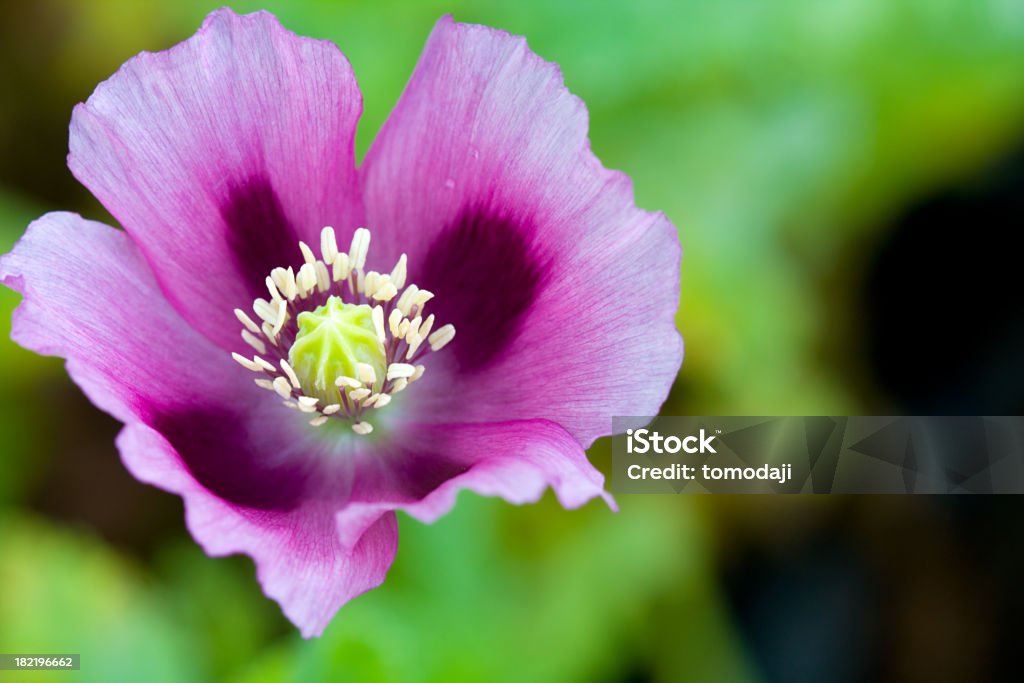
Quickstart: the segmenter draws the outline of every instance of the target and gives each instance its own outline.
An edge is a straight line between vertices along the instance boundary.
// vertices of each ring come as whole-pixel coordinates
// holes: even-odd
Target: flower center
[[[288,359],[298,378],[305,395],[315,396],[327,405],[335,401],[337,387],[336,382],[339,377],[384,377],[386,369],[386,356],[383,343],[374,330],[371,306],[364,304],[345,304],[336,296],[330,296],[325,304],[314,310],[300,313],[297,320],[298,332],[288,352]]]
[[[314,415],[309,424],[319,427],[332,418],[348,420],[354,432],[365,435],[374,430],[367,413],[390,404],[392,397],[424,374],[425,366],[416,362],[431,352],[440,350],[454,338],[455,329],[449,323],[432,332],[435,317],[421,315],[433,294],[406,282],[406,254],[402,255],[390,274],[364,270],[371,233],[363,227],[355,231],[349,252],[339,252],[333,228],[325,227],[321,233],[321,259],[303,242],[298,243],[305,262],[297,273],[291,268],[275,268],[265,281],[271,299],[256,298],[252,308],[260,324],[241,309],[235,309],[243,340],[258,353],[250,358],[234,352],[232,356],[241,366],[260,375],[255,381],[258,386],[279,393],[287,407]]]

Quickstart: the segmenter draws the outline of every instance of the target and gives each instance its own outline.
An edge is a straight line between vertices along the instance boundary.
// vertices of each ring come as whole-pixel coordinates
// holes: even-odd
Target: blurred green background
[[[0,652],[82,652],[81,673],[6,674],[17,681],[694,681],[1020,680],[1011,656],[1023,606],[1014,580],[1024,569],[1015,500],[961,501],[920,498],[621,497],[619,515],[596,505],[563,512],[551,497],[528,509],[462,495],[454,512],[430,528],[402,518],[400,554],[384,586],[346,606],[321,639],[303,642],[259,589],[247,558],[209,559],[187,538],[178,499],[134,482],[122,469],[112,442],[119,425],[90,406],[64,374],[60,360],[35,357],[7,340],[16,294],[0,292]],[[357,141],[361,157],[404,86],[434,21],[444,13],[526,35],[535,52],[560,64],[568,86],[589,105],[593,148],[606,165],[632,175],[639,205],[664,211],[678,227],[684,250],[679,326],[687,340],[686,358],[666,414],[889,414],[907,411],[1020,412],[1024,408],[1020,282],[993,271],[1016,273],[1024,132],[1024,3],[1017,0],[779,0],[771,2],[476,2],[234,2],[235,10],[271,9],[292,31],[337,42],[352,62],[366,101]],[[163,49],[189,36],[219,3],[45,0],[0,6],[0,248],[7,252],[32,218],[58,208],[111,220],[65,168],[70,109],[133,53]],[[983,299],[996,321],[980,330],[969,323]],[[608,445],[599,441],[590,456],[607,473]],[[924,318],[902,314],[927,299]]]

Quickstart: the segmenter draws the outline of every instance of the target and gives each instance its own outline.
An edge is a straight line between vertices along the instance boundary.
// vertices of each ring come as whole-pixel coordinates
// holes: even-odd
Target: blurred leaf
[[[167,597],[176,620],[201,644],[207,666],[213,680],[222,680],[242,662],[248,661],[282,631],[291,632],[292,626],[283,617],[278,606],[263,595],[256,580],[252,561],[242,556],[215,559],[209,557],[192,541],[183,541],[165,546],[157,559],[157,574],[166,591]]]
[[[30,427],[44,423],[49,418],[44,394],[47,378],[59,378],[63,364],[59,359],[41,357],[16,345],[10,338],[11,314],[20,301],[20,295],[0,284],[0,372],[4,390],[0,396],[0,443],[4,444],[0,466],[0,506],[16,499],[27,489],[32,478],[40,475],[48,463],[42,455],[47,433],[37,434]],[[0,254],[8,252],[30,222],[41,214],[39,208],[0,187]]]
[[[189,631],[169,618],[167,604],[129,566],[94,539],[54,529],[42,522],[8,514],[0,517],[0,580],[5,596],[0,603],[0,639],[6,652],[37,653],[81,653],[81,672],[52,671],[18,675],[18,681],[92,681],[114,683],[201,681],[196,644]]]
[[[37,380],[40,374],[55,373],[62,365],[61,361],[43,358],[14,344],[10,339],[11,315],[21,296],[4,286],[0,285],[0,372],[4,379],[5,386],[22,387],[31,382]],[[33,203],[20,197],[0,186],[0,255],[9,252],[31,222],[42,215],[43,211]]]

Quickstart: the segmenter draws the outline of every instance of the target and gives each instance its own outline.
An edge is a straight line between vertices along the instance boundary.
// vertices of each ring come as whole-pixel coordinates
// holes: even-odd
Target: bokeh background
[[[350,603],[319,640],[303,641],[259,590],[248,558],[208,559],[186,536],[179,499],[131,480],[112,445],[119,426],[84,400],[56,359],[42,359],[10,343],[7,332],[17,296],[3,288],[0,307],[0,652],[82,652],[81,673],[0,674],[16,681],[719,681],[1018,681],[1024,553],[1018,498],[900,497],[621,497],[619,515],[597,504],[565,513],[550,496],[526,509],[463,494],[452,514],[430,527],[402,518],[399,557],[385,586]],[[641,207],[664,210],[678,227],[684,250],[679,326],[688,341],[686,361],[664,412],[678,414],[1020,414],[1024,409],[1024,315],[1019,234],[1024,214],[1024,2],[1017,0],[812,0],[613,3],[610,2],[233,2],[236,10],[272,9],[292,31],[337,42],[352,61],[366,100],[357,146],[361,156],[397,98],[434,21],[444,12],[527,36],[534,51],[561,65],[568,85],[590,108],[592,146],[606,165],[631,174]],[[70,109],[131,55],[166,48],[190,35],[217,1],[41,0],[0,5],[0,249],[7,252],[31,219],[51,209],[111,220],[64,167]],[[607,472],[608,444],[599,441],[590,457]]]

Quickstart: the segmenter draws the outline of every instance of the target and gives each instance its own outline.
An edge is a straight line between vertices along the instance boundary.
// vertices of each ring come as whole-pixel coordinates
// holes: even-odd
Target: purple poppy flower
[[[675,328],[680,250],[674,227],[662,216],[636,209],[628,177],[605,169],[589,150],[585,106],[565,89],[557,67],[532,54],[524,40],[493,29],[439,20],[404,93],[359,169],[354,162],[354,135],[362,101],[351,67],[335,45],[290,34],[266,12],[243,16],[222,9],[210,15],[197,35],[164,52],[135,56],[73,111],[68,166],[124,226],[124,232],[65,212],[43,215],[0,263],[2,282],[25,296],[14,317],[13,339],[29,349],[66,358],[68,373],[96,405],[126,424],[116,442],[125,464],[138,479],[182,496],[191,533],[209,555],[249,554],[265,591],[306,636],[319,634],[343,603],[382,582],[397,550],[397,509],[429,523],[449,511],[460,488],[521,503],[536,501],[549,485],[569,509],[598,496],[613,504],[583,450],[611,429],[611,416],[656,413],[681,363],[682,342]]]

